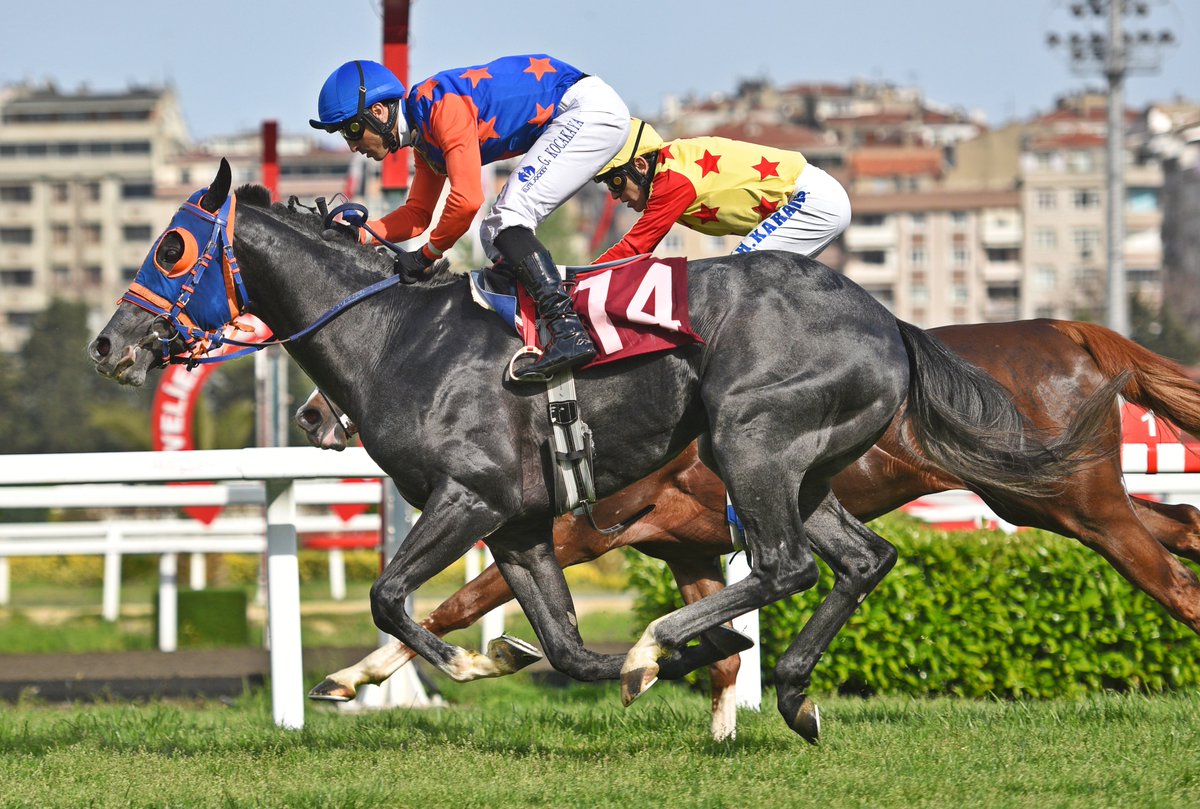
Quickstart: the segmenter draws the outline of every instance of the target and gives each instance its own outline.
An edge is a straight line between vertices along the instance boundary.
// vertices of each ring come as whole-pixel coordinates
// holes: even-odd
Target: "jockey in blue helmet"
[[[449,182],[450,192],[425,246],[397,257],[398,272],[421,278],[433,261],[464,234],[485,202],[481,165],[524,155],[481,224],[480,238],[490,259],[505,259],[531,295],[551,337],[542,357],[516,371],[516,378],[536,381],[589,361],[597,354],[591,338],[575,312],[550,253],[534,234],[535,227],[604,167],[624,144],[629,128],[628,108],[607,83],[545,53],[500,57],[485,64],[441,71],[407,90],[384,66],[364,60],[346,63],[333,72],[320,92],[318,120],[309,121],[313,127],[342,134],[351,150],[379,160],[409,144],[419,156],[406,204],[369,224],[388,241],[406,241],[428,231],[443,188]]]

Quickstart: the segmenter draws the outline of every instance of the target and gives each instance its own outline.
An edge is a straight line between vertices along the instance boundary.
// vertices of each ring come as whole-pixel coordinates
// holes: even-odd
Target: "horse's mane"
[[[356,264],[386,276],[393,273],[393,258],[391,253],[344,238],[324,240],[321,235],[324,229],[323,218],[313,210],[291,204],[271,203],[271,193],[263,186],[251,183],[239,187],[235,193],[239,202],[268,211],[273,217],[326,246],[353,258]],[[429,281],[423,282],[425,286],[455,282],[461,278],[449,271],[449,261],[438,261],[435,273]]]

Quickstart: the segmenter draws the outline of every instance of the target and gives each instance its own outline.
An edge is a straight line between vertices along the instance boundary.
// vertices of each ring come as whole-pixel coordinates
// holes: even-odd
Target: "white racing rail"
[[[273,719],[281,727],[300,728],[304,723],[304,698],[300,619],[297,529],[298,480],[382,477],[383,472],[360,447],[335,454],[308,447],[289,447],[207,451],[8,455],[0,467],[0,504],[8,507],[61,506],[77,503],[74,495],[97,506],[134,505],[197,505],[262,504],[265,508],[267,606]],[[227,548],[259,553],[263,547],[263,521],[257,521],[257,532],[216,537],[190,524],[190,535],[164,536],[161,527],[154,529],[157,539],[146,538],[146,547],[173,560],[171,552],[162,550],[164,543],[176,542],[175,550],[218,551]],[[408,530],[408,509],[390,484],[383,487],[384,554],[390,559]],[[254,485],[227,487],[179,487],[178,497],[161,487],[143,493],[148,500],[120,503],[121,498],[136,500],[137,492],[97,489],[96,484],[153,484],[220,481]],[[13,553],[27,552],[38,539],[31,525],[0,535],[0,547]],[[122,553],[141,546],[139,538],[123,536]],[[97,542],[90,526],[75,540],[83,544]],[[61,536],[64,523],[53,528]],[[174,570],[166,569],[166,578],[173,578]],[[127,522],[121,527],[134,530]]]

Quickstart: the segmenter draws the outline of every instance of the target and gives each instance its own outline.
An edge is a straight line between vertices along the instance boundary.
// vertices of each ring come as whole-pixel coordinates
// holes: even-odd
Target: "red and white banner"
[[[1200,472],[1200,443],[1193,437],[1181,432],[1176,426],[1159,418],[1152,412],[1135,404],[1122,402],[1122,469],[1127,473],[1187,473]]]
[[[151,412],[152,448],[157,451],[186,451],[195,449],[193,428],[195,407],[200,389],[220,363],[199,364],[189,371],[183,364],[168,365],[164,370],[155,394]],[[240,322],[253,328],[253,332],[236,332],[235,338],[244,342],[262,342],[271,336],[270,330],[254,316],[241,316]],[[206,524],[211,524],[222,510],[217,506],[184,507],[186,513]],[[209,356],[219,356],[242,348],[238,346],[223,345]]]

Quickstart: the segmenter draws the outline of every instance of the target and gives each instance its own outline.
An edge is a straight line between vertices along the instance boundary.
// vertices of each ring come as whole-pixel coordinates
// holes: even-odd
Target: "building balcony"
[[[981,240],[984,247],[1003,248],[1022,246],[1024,237],[1024,232],[1020,222],[1005,225],[985,220],[981,229]]]
[[[985,321],[992,322],[999,322],[1017,320],[1021,317],[1019,301],[1014,300],[1010,301],[986,301],[982,307],[982,314]]]
[[[1015,260],[1010,262],[985,262],[982,269],[983,279],[987,282],[1021,282],[1024,270],[1023,265]]]
[[[880,226],[856,226],[852,224],[847,229],[843,237],[846,249],[851,251],[860,250],[875,250],[898,247],[898,235],[894,227]]]

